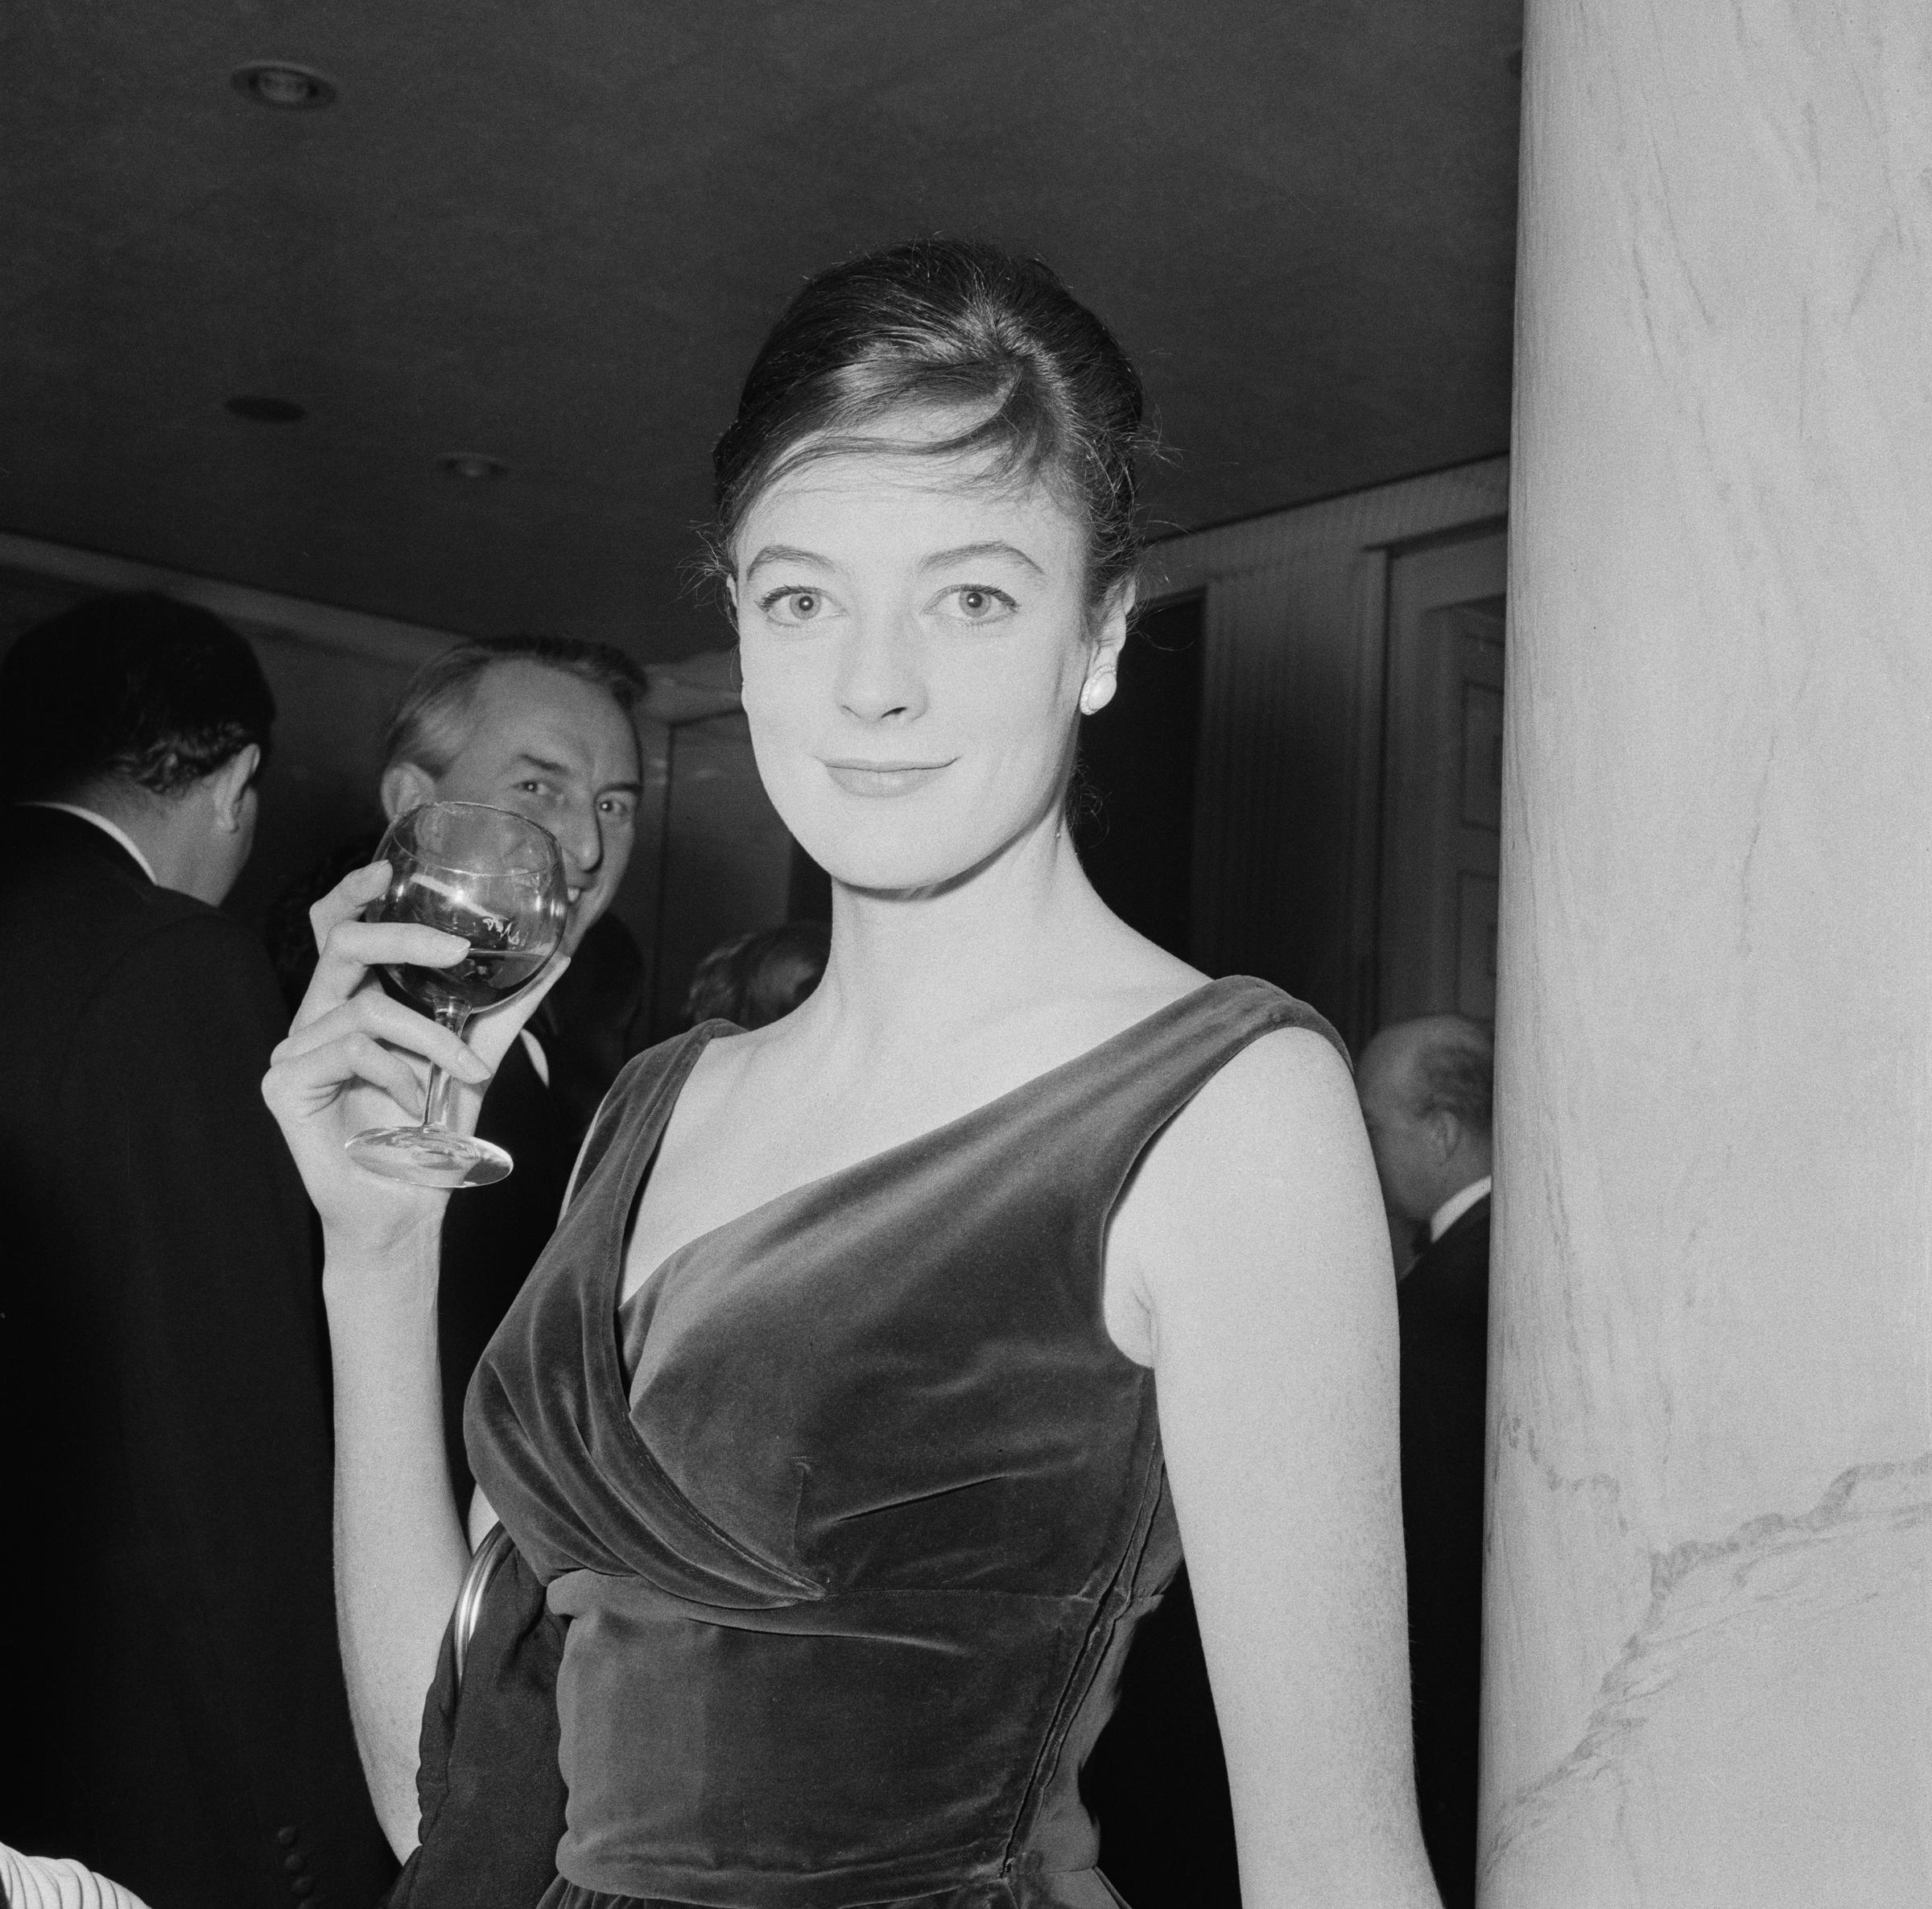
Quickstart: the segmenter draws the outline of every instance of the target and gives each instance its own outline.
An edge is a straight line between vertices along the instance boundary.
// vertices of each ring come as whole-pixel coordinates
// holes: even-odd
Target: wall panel
[[[1162,542],[1150,555],[1147,599],[1206,591],[1207,629],[1196,823],[1194,959],[1210,973],[1251,971],[1308,999],[1356,1043],[1368,1033],[1381,761],[1381,723],[1387,567],[1391,550],[1494,523],[1506,510],[1509,460],[1501,457]]]

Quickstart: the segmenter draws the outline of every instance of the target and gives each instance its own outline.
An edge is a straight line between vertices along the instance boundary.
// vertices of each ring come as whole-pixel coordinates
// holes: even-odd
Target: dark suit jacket
[[[295,1909],[303,1899],[360,1909],[381,1894],[395,1866],[369,1806],[352,1736],[335,1634],[330,1530],[332,1449],[318,1293],[303,1190],[259,1090],[283,1017],[272,975],[252,935],[221,912],[151,883],[114,841],[80,818],[30,807],[0,819],[0,942],[9,952],[11,1002],[0,1032],[0,1190],[11,1254],[0,1279],[0,1490],[8,1558],[0,1577],[12,1771],[0,1794],[0,1841],[81,1858],[163,1909]]]
[[[1398,1287],[1402,1484],[1410,1615],[1411,1672],[1418,1800],[1424,1835],[1447,1909],[1474,1903],[1476,1856],[1490,1202],[1485,1196],[1421,1255]]]

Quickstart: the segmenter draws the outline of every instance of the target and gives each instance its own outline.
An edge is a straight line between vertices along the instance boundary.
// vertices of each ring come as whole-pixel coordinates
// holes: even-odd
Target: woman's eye
[[[812,589],[792,588],[774,591],[761,600],[761,608],[781,623],[803,623],[815,620],[822,614],[825,604],[822,594]]]
[[[1018,608],[1013,599],[1003,592],[987,586],[959,586],[947,593],[955,614],[969,622],[986,622],[997,621],[1013,612]]]

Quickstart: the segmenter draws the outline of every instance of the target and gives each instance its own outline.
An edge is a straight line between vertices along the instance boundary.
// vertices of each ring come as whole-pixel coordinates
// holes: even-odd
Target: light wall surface
[[[1903,1909],[1932,1900],[1932,16],[1915,0],[1661,10],[1534,0],[1530,10],[1509,637],[1484,1712],[1485,1909]]]

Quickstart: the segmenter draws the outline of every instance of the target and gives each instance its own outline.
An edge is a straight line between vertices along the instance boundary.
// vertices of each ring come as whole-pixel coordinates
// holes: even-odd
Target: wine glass
[[[367,921],[421,922],[469,942],[469,953],[447,968],[398,963],[384,969],[397,991],[459,1036],[472,1013],[509,1000],[535,980],[560,945],[568,911],[566,877],[559,843],[546,829],[514,812],[475,802],[435,802],[419,806],[392,823],[377,854],[391,869],[388,887],[364,912]],[[514,1165],[508,1152],[485,1140],[455,1132],[447,1124],[448,1080],[443,1069],[431,1065],[423,1121],[415,1127],[367,1129],[345,1143],[351,1157],[375,1173],[417,1185],[451,1189],[488,1184],[507,1176]]]

